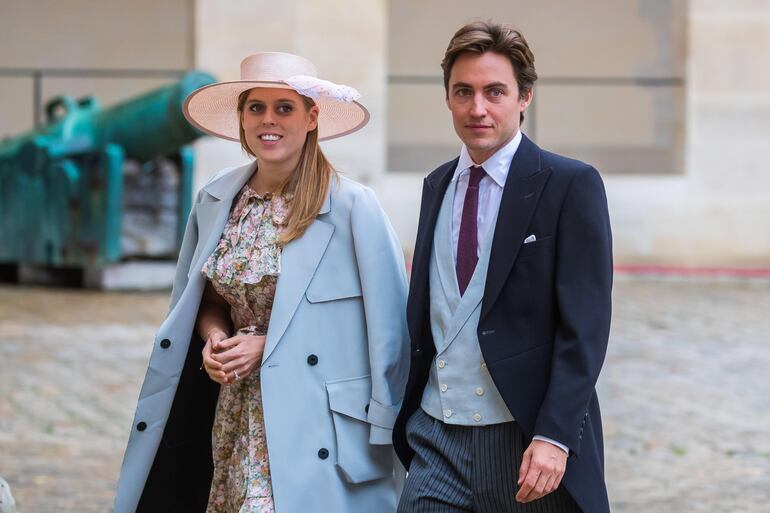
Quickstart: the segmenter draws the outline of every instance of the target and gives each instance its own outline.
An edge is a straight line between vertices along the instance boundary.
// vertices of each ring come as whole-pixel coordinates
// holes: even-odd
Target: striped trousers
[[[543,498],[527,503],[520,503],[515,500],[519,470],[526,441],[517,422],[475,427],[444,424],[418,408],[407,423],[406,432],[409,445],[415,452],[398,507],[399,513],[580,513],[580,509],[563,486]]]

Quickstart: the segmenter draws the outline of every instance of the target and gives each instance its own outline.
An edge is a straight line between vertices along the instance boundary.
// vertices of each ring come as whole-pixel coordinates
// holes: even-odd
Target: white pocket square
[[[532,234],[525,238],[523,244],[526,244],[534,242],[537,240],[535,235],[533,234]]]

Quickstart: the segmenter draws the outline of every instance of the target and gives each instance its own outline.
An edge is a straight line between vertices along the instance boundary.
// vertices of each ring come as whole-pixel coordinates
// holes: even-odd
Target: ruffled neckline
[[[211,280],[226,284],[237,282],[248,284],[257,284],[266,276],[278,276],[280,272],[280,258],[281,248],[279,239],[284,227],[292,194],[278,195],[268,194],[260,195],[246,182],[236,198],[225,228],[216,248],[202,269],[202,273]]]

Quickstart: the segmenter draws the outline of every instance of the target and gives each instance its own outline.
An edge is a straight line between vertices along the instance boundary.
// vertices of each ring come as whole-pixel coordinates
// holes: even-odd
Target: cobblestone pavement
[[[770,342],[770,284],[766,282],[701,283],[690,281],[620,279],[616,282],[612,339],[599,387],[605,425],[607,479],[614,513],[770,512]],[[166,310],[167,294],[111,293],[0,287],[0,474],[10,483],[21,513],[110,513],[114,487],[154,332]]]

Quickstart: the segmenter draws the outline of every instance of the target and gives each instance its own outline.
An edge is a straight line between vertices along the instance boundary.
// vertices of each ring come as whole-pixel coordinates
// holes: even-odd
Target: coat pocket
[[[368,405],[371,395],[371,376],[360,377],[338,380],[326,383],[330,409],[332,414],[337,447],[336,456],[336,465],[348,483],[363,483],[388,476],[393,473],[391,445],[369,445],[370,424],[366,421]]]
[[[361,286],[357,276],[343,276],[337,275],[333,277],[315,277],[308,287],[306,294],[307,300],[311,303],[320,303],[344,299],[354,298],[362,296]]]
[[[554,236],[548,236],[529,243],[523,244],[518,254],[517,258],[522,258],[530,256],[536,254],[541,251],[547,250],[553,248],[554,242]]]
[[[322,260],[306,290],[306,298],[311,303],[323,303],[360,297],[362,293],[361,284],[356,266],[348,261],[334,262],[330,263]]]

